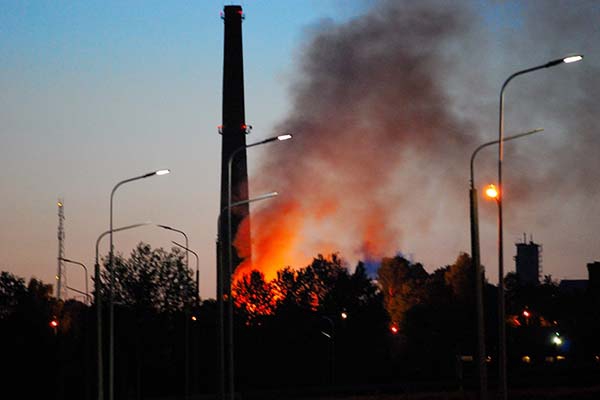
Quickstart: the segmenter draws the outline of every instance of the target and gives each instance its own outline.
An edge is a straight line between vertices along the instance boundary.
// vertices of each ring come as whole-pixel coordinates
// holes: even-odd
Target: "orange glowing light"
[[[523,314],[523,316],[527,318],[531,316],[530,312],[526,310],[524,310],[522,314]]]
[[[49,325],[51,326],[49,327],[56,328],[58,327],[58,321],[56,320],[51,320],[53,321],[50,321]]]
[[[491,184],[490,185],[486,187],[485,192],[486,196],[491,199],[497,199],[499,196],[499,192],[495,185]]]
[[[394,335],[398,333],[399,331],[398,327],[394,325],[393,327],[392,325],[390,329],[391,331]]]

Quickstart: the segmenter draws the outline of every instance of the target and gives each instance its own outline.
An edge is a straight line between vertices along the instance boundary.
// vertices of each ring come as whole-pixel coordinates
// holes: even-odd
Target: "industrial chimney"
[[[242,29],[243,11],[239,5],[224,6],[223,18],[224,22],[224,55],[222,124],[219,130],[222,136],[221,183],[221,211],[228,206],[228,166],[231,155],[236,151],[232,164],[231,179],[232,203],[248,200],[248,186],[247,163],[245,145],[248,128],[245,123],[244,89],[243,66]],[[231,225],[232,239],[236,238],[241,222],[249,216],[249,208],[246,204],[232,209],[232,218]],[[221,235],[221,242],[224,246],[222,253],[224,266],[229,265],[227,243],[231,243],[227,230],[227,215],[222,215]],[[249,225],[246,225],[248,232],[244,232],[243,239],[249,243],[241,243],[246,248],[250,248]],[[234,271],[240,260],[234,247],[232,251],[233,257],[232,263]],[[223,276],[225,288],[229,285],[230,276]],[[236,152],[240,148],[244,149]]]

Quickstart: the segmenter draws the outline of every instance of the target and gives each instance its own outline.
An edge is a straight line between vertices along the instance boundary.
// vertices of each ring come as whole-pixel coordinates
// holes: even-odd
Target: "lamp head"
[[[583,55],[578,54],[575,54],[567,56],[549,62],[542,66],[547,68],[555,66],[561,64],[565,63],[566,64],[577,62],[582,60],[583,59]]]
[[[486,196],[490,199],[493,199],[498,200],[499,196],[499,192],[495,185],[491,184],[486,187],[485,192]]]
[[[277,136],[277,140],[282,141],[287,140],[292,138],[292,135],[290,134],[284,134]]]
[[[576,62],[583,60],[583,55],[576,54],[578,55],[573,55],[565,57],[561,60],[566,64]]]
[[[159,170],[154,173],[159,176],[169,174],[170,172],[170,170],[168,169],[162,169],[164,170]]]

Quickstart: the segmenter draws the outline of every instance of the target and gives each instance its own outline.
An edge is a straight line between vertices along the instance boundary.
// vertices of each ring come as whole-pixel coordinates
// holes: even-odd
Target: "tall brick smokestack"
[[[249,211],[248,204],[231,209],[231,234],[228,227],[228,213],[224,212],[229,203],[229,194],[231,190],[231,203],[248,200],[248,184],[246,150],[246,138],[247,128],[245,122],[243,65],[242,30],[243,13],[241,6],[225,6],[223,15],[224,23],[223,111],[221,130],[222,138],[221,197],[220,203],[221,215],[218,253],[220,264],[217,275],[217,293],[219,308],[219,373],[219,398],[224,398],[225,393],[234,394],[233,347],[233,310],[232,301],[228,302],[228,312],[224,313],[223,294],[229,294],[232,276],[227,268],[231,265],[233,271],[241,261],[235,247],[227,247],[239,233],[241,222],[245,221],[242,228],[249,230],[240,235],[247,243],[240,244],[248,250],[244,255],[248,260],[250,256]],[[231,182],[229,182],[230,158],[231,160]],[[227,313],[228,324],[223,320]]]
[[[224,6],[223,18],[225,27],[224,34],[223,100],[221,133],[222,141],[221,196],[220,205],[222,211],[228,206],[228,165],[231,155],[236,152],[232,165],[232,178],[231,182],[232,202],[248,200],[248,184],[246,150],[235,151],[247,145],[245,136],[247,131],[245,119],[243,64],[242,31],[243,12],[239,5]],[[231,233],[234,239],[238,232],[241,221],[247,218],[249,214],[248,204],[232,209]],[[229,264],[229,253],[226,247],[230,241],[228,236],[227,221],[227,216],[225,212],[222,217],[221,236],[223,265],[226,269]],[[233,270],[241,262],[234,246],[232,250],[233,258]],[[229,276],[224,276],[224,286],[228,286]],[[250,238],[249,233],[242,236],[249,242]],[[243,227],[250,227],[246,222]],[[245,247],[250,248],[249,243]]]

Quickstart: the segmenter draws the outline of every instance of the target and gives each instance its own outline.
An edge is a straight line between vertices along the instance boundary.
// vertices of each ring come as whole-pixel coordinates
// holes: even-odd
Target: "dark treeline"
[[[234,284],[236,390],[248,394],[355,388],[393,387],[398,384],[425,385],[444,384],[447,389],[472,388],[475,382],[473,358],[476,344],[473,268],[469,256],[461,253],[453,263],[429,273],[423,267],[400,256],[382,259],[375,278],[369,277],[362,262],[350,270],[337,254],[315,257],[310,264],[301,269],[283,268],[269,281],[257,270],[241,277]],[[132,399],[167,396],[183,398],[186,385],[193,395],[213,395],[217,388],[217,308],[214,300],[199,301],[191,272],[185,266],[183,253],[174,248],[171,252],[141,244],[126,258],[118,254],[115,260],[115,398]],[[25,398],[94,399],[96,391],[96,307],[75,300],[59,301],[52,296],[52,287],[32,278],[29,283],[5,271],[0,274],[0,338],[2,345],[3,380]],[[557,383],[591,382],[598,377],[600,356],[600,295],[590,290],[561,292],[549,276],[540,286],[522,287],[514,273],[506,277],[509,372],[512,386]],[[490,382],[494,384],[497,334],[496,286],[485,284],[485,326]],[[104,365],[107,369],[108,303],[104,301]],[[100,278],[105,289],[112,276],[107,258]],[[104,300],[109,292],[102,290]]]

